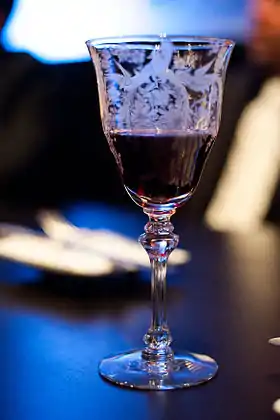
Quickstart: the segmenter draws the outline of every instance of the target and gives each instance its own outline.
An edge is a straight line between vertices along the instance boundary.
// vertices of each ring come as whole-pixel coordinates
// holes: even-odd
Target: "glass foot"
[[[99,366],[99,371],[100,375],[111,382],[121,386],[146,390],[164,390],[181,388],[185,388],[201,384],[208,381],[214,377],[218,369],[217,362],[208,356],[192,353],[187,353],[177,354],[167,361],[163,362],[149,362],[142,357],[142,351],[132,351],[102,360]]]

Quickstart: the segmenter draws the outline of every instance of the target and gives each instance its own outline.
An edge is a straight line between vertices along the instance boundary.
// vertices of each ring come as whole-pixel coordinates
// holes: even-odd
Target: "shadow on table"
[[[48,313],[67,318],[84,319],[99,315],[113,317],[123,312],[129,307],[136,307],[150,304],[150,289],[149,272],[142,276],[140,272],[120,273],[98,278],[83,277],[49,273],[8,262],[2,262],[0,266],[1,273],[3,273],[3,268],[6,264],[6,274],[8,271],[7,266],[9,266],[10,278],[0,283],[0,307],[25,311],[33,311],[43,313]],[[169,290],[169,299],[180,299],[176,283]],[[13,279],[11,274],[14,268]]]
[[[135,304],[149,300],[150,287],[148,282],[140,280],[136,273],[129,273],[100,278],[86,278],[74,276],[45,273],[35,270],[29,269],[31,274],[30,280],[26,277],[21,285],[18,281],[8,282],[3,282],[0,286],[1,295],[0,302],[1,306],[15,307],[25,309],[38,310],[44,312],[52,312],[64,316],[71,316],[85,318],[100,312],[111,314],[115,314],[122,311],[127,304]],[[35,272],[38,276],[33,276]]]

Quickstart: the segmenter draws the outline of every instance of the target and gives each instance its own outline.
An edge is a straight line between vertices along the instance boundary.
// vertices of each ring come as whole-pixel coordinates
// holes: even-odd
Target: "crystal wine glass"
[[[151,325],[144,337],[145,349],[132,351],[101,360],[99,371],[104,378],[116,384],[132,388],[164,390],[197,385],[209,380],[216,374],[218,367],[215,361],[208,356],[185,352],[174,354],[171,347],[172,338],[167,324],[165,299],[167,260],[172,251],[177,247],[179,238],[174,232],[170,219],[177,209],[190,199],[194,192],[218,132],[220,122],[224,83],[227,66],[235,43],[227,39],[162,35],[158,36],[140,36],[98,39],[90,40],[86,43],[96,71],[103,130],[115,159],[126,190],[134,202],[141,207],[149,219],[139,240],[150,258],[152,274],[151,279],[151,289],[153,309]]]

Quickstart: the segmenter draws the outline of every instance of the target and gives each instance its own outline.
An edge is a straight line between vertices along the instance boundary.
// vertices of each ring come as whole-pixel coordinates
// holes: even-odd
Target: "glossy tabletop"
[[[280,275],[279,256],[280,232],[275,228],[267,228],[258,233],[244,236],[215,234],[202,229],[187,228],[183,220],[175,218],[174,223],[181,238],[181,246],[191,252],[191,261],[182,267],[171,270],[168,282],[168,306],[169,322],[174,340],[174,348],[209,354],[219,362],[219,375],[208,384],[187,390],[147,392],[122,389],[103,381],[98,374],[98,363],[103,356],[143,346],[141,340],[150,322],[149,284],[148,273],[121,274],[97,279],[55,274],[4,261],[0,263],[0,420],[167,420],[171,419],[210,420],[266,420],[279,418],[271,407],[280,395],[280,349],[267,344],[270,337],[280,335]],[[142,231],[144,217],[126,219],[135,240]]]

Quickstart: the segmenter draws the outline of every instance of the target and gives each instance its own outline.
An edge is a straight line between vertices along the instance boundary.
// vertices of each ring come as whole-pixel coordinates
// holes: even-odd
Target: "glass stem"
[[[165,360],[173,357],[173,353],[170,347],[172,340],[166,317],[166,275],[168,258],[171,253],[177,246],[179,241],[179,236],[173,233],[174,228],[169,219],[175,211],[162,214],[144,212],[149,215],[149,221],[145,227],[145,233],[140,236],[139,240],[149,256],[151,264],[151,286],[152,308],[152,319],[150,328],[143,338],[146,346],[142,354],[143,358],[152,361],[156,361]]]

